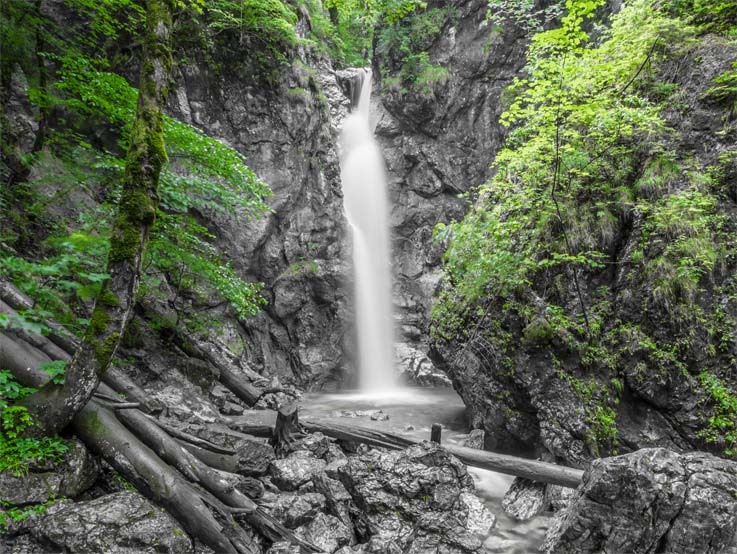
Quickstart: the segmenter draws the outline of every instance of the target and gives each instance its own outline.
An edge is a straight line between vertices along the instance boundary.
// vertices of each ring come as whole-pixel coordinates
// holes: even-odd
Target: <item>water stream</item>
[[[436,422],[443,425],[442,443],[461,444],[466,437],[467,429],[464,403],[452,389],[406,388],[408,394],[380,399],[375,395],[365,395],[358,391],[329,394],[323,393],[307,393],[301,403],[300,418],[329,418],[400,435],[419,440],[429,438],[431,425]],[[538,516],[527,522],[518,522],[507,516],[502,510],[501,501],[514,478],[494,472],[470,467],[468,471],[474,479],[477,495],[498,520],[487,537],[483,537],[485,550],[488,554],[531,554],[537,552],[544,539],[545,531],[549,524],[549,516]],[[380,409],[390,419],[382,421],[374,421],[367,415],[355,418],[356,412],[366,412]]]
[[[381,409],[390,419],[376,422],[363,416],[355,423],[418,439],[428,439],[432,423],[441,423],[444,427],[443,442],[460,443],[466,436],[465,406],[456,393],[448,389],[411,389],[398,387],[394,365],[388,210],[384,161],[380,150],[374,139],[369,119],[371,72],[364,71],[358,107],[344,120],[341,136],[341,173],[345,214],[352,230],[355,291],[356,330],[358,341],[359,391],[334,394],[311,393],[307,395],[302,404],[300,417],[355,417],[357,412]],[[512,520],[501,510],[501,499],[512,481],[511,477],[484,470],[468,468],[476,483],[477,493],[498,520],[484,544],[486,552],[500,554],[524,554],[536,551],[542,542],[547,522],[547,517],[538,517],[524,524]]]
[[[341,136],[341,178],[344,197],[344,209],[352,231],[355,290],[355,306],[358,347],[359,384],[362,391],[380,395],[397,390],[396,375],[394,366],[388,208],[384,162],[381,152],[374,139],[369,120],[371,81],[371,72],[365,70],[358,108],[344,120]]]

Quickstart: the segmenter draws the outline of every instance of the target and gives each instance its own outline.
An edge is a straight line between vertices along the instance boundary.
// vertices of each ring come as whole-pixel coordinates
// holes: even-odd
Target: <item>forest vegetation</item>
[[[270,184],[254,173],[244,155],[205,128],[176,119],[169,108],[174,81],[188,65],[233,72],[268,92],[305,56],[340,69],[373,65],[379,88],[408,100],[431,97],[450,80],[449,69],[429,56],[430,47],[462,16],[457,2],[411,0],[4,0],[0,9],[0,278],[27,299],[0,313],[0,330],[67,344],[67,358],[44,363],[25,382],[18,372],[0,365],[0,470],[23,475],[31,461],[60,462],[68,448],[69,428],[86,441],[105,440],[132,468],[126,478],[187,522],[187,529],[226,551],[249,552],[242,529],[224,539],[213,529],[240,509],[265,536],[299,541],[264,515],[246,495],[229,489],[195,456],[173,455],[167,428],[151,426],[149,414],[102,411],[93,403],[122,392],[103,377],[122,373],[118,349],[139,344],[135,314],[146,312],[150,327],[183,351],[230,319],[242,322],[259,314],[267,302],[261,290],[270,285],[239,274],[208,222],[211,218],[242,218],[254,225],[272,213]],[[607,456],[628,448],[618,429],[619,405],[630,382],[689,393],[699,408],[691,445],[731,459],[737,455],[737,60],[711,80],[697,99],[719,116],[722,126],[710,142],[685,126],[694,95],[676,77],[685,65],[696,64],[700,47],[720,52],[737,45],[737,0],[628,0],[613,14],[604,0],[489,0],[483,27],[492,38],[514,29],[525,39],[526,65],[502,95],[505,142],[490,164],[493,176],[485,183],[467,183],[465,217],[437,224],[433,238],[443,249],[442,281],[434,301],[429,332],[435,349],[458,353],[483,343],[496,379],[515,391],[520,364],[539,356],[581,401],[589,456]],[[125,448],[130,436],[159,446],[160,461]],[[320,271],[315,261],[300,260],[286,276]],[[156,299],[170,303],[174,318],[145,310]],[[174,492],[166,491],[152,474],[170,467]],[[42,504],[6,513],[17,521],[47,508]],[[245,388],[235,394],[254,404],[264,392]],[[16,111],[32,112],[33,123],[20,126]],[[219,322],[205,306],[221,306]],[[517,408],[503,393],[498,405]],[[205,483],[206,492],[188,485],[188,480]],[[302,88],[291,88],[291,95],[309,94]],[[127,399],[144,406],[145,397]]]

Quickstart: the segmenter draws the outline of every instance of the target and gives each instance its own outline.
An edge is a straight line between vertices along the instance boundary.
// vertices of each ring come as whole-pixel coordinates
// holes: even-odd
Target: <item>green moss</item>
[[[110,316],[107,311],[103,306],[99,305],[95,307],[95,308],[91,316],[88,328],[88,336],[93,337],[99,336],[105,333],[110,322]]]
[[[145,192],[135,190],[128,192],[124,191],[124,195],[120,203],[119,212],[114,225],[109,256],[110,262],[115,263],[135,260],[143,241],[144,231],[153,224],[156,214],[157,201],[151,199]],[[142,162],[132,161],[129,156],[127,164],[128,171],[135,172],[134,167]],[[163,145],[163,132],[161,140]],[[133,176],[129,178],[137,178]]]
[[[542,318],[535,318],[523,331],[523,342],[529,344],[545,344],[550,342],[555,336],[555,331],[553,327],[549,322]]]
[[[117,333],[112,333],[102,342],[97,341],[94,347],[95,355],[99,367],[103,368],[107,368],[111,361],[114,353],[119,343],[120,338],[120,334],[116,332]]]
[[[75,424],[78,425],[88,433],[94,436],[100,436],[106,431],[96,412],[92,410],[85,410],[80,413],[75,420]]]

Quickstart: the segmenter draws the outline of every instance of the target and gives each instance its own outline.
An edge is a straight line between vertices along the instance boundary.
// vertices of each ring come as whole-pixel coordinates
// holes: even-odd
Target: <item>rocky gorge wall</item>
[[[486,22],[488,3],[483,0],[456,2],[438,18],[436,32],[421,37],[421,46],[428,54],[429,64],[444,68],[447,72],[442,78],[424,83],[402,83],[402,68],[407,62],[397,48],[375,48],[373,67],[376,78],[373,106],[376,127],[375,134],[386,159],[391,210],[395,311],[400,366],[424,367],[424,374],[438,373],[427,356],[429,340],[429,318],[433,295],[439,283],[442,246],[433,242],[433,230],[436,224],[462,218],[470,204],[463,194],[484,182],[491,175],[490,164],[504,139],[504,130],[498,121],[502,111],[502,93],[524,65],[527,40],[524,31],[515,28],[495,29]],[[445,9],[444,2],[428,2],[428,11]],[[408,16],[406,26],[421,25],[414,16]]]
[[[329,60],[302,50],[276,86],[265,87],[232,70],[219,74],[199,63],[181,68],[171,108],[174,115],[222,139],[245,155],[250,166],[275,192],[269,203],[274,212],[255,222],[202,214],[241,276],[266,283],[265,295],[269,303],[261,314],[243,324],[244,333],[235,327],[225,332],[225,342],[255,370],[294,378],[300,385],[317,388],[350,384],[356,376],[349,353],[352,345],[350,234],[343,215],[337,140],[341,121],[350,108],[354,71],[335,71]],[[464,216],[469,201],[458,196],[485,181],[490,174],[489,165],[505,136],[499,120],[502,93],[524,63],[526,37],[519,29],[495,30],[484,22],[488,6],[483,0],[473,0],[456,4],[425,44],[431,63],[447,68],[447,77],[426,87],[405,87],[390,83],[403,64],[393,51],[375,52],[371,115],[377,139],[385,157],[388,179],[393,256],[395,320],[398,364],[423,384],[448,382],[427,357],[430,305],[439,280],[442,247],[432,242],[434,225]],[[444,4],[436,1],[428,6],[431,10]],[[242,355],[238,342],[247,344]]]
[[[735,55],[732,45],[717,37],[703,35],[689,44],[685,52],[652,69],[653,78],[677,93],[661,113],[670,134],[663,148],[673,153],[674,170],[647,190],[647,177],[654,174],[652,155],[640,160],[631,182],[641,185],[640,198],[659,199],[699,190],[710,198],[709,211],[715,222],[710,239],[719,253],[713,268],[705,272],[691,293],[676,286],[677,272],[659,274],[664,256],[691,232],[683,231],[653,240],[652,223],[643,222],[648,214],[633,210],[614,224],[607,253],[614,262],[601,272],[582,272],[580,296],[569,273],[556,283],[532,282],[518,290],[518,299],[545,307],[545,299],[559,289],[561,304],[574,312],[581,297],[592,305],[599,291],[606,291],[610,311],[602,324],[602,348],[589,358],[577,354],[571,343],[571,335],[546,328],[546,313],[522,317],[492,294],[485,295],[481,310],[464,321],[471,339],[433,343],[433,358],[444,366],[469,410],[472,427],[485,428],[487,449],[530,452],[582,468],[591,458],[649,447],[665,447],[676,451],[705,449],[728,455],[733,452],[728,425],[720,427],[720,417],[732,418],[726,405],[734,386],[734,317],[732,231],[735,222],[734,169],[735,122],[733,109],[713,97],[715,79],[729,71]],[[673,227],[680,212],[675,210],[669,217]],[[702,244],[693,253],[709,251]],[[690,179],[701,178],[700,185]]]
[[[350,244],[343,213],[337,143],[340,122],[351,106],[329,61],[302,49],[275,85],[266,86],[230,65],[226,71],[216,72],[203,63],[183,66],[176,79],[177,87],[170,102],[172,114],[222,140],[243,154],[253,171],[274,190],[269,205],[273,211],[256,220],[207,213],[200,215],[217,238],[217,242],[242,277],[267,284],[263,294],[269,303],[258,316],[225,330],[221,341],[250,366],[267,374],[288,377],[305,387],[318,387],[342,382],[351,372],[351,360],[343,353],[349,350],[351,316],[346,284],[350,277]],[[343,81],[350,80],[350,71]]]

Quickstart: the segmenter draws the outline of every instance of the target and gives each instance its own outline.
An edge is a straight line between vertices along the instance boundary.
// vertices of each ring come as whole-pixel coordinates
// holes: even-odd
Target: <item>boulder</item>
[[[482,429],[473,429],[467,436],[463,442],[463,446],[476,449],[483,450],[484,448],[485,431]]]
[[[314,490],[325,497],[328,514],[338,517],[344,523],[348,525],[352,524],[350,515],[353,504],[351,496],[341,482],[331,478],[326,473],[322,473],[313,477]]]
[[[427,354],[407,343],[397,343],[395,350],[395,356],[398,370],[404,380],[409,383],[424,386],[451,387],[451,380],[441,371],[437,368],[429,358]]]
[[[273,483],[282,490],[289,491],[295,491],[312,480],[314,476],[320,474],[325,468],[327,464],[324,460],[315,457],[308,451],[301,450],[291,454],[286,458],[272,461],[269,468]]]
[[[502,500],[502,509],[512,518],[519,521],[525,521],[539,514],[545,509],[546,499],[546,484],[516,477]]]
[[[236,448],[236,454],[238,462],[238,473],[247,476],[257,476],[264,475],[268,472],[270,464],[275,458],[275,453],[273,448],[269,445],[263,442],[255,440],[240,439]]]
[[[54,467],[50,465],[37,466],[31,465],[28,474],[17,476],[8,471],[0,473],[0,502],[16,506],[43,503],[51,499],[61,497],[76,497],[90,487],[95,481],[100,471],[99,464],[89,453],[82,443],[75,439],[68,441],[69,450],[65,453],[63,461]]]
[[[580,554],[604,552],[611,554],[643,554],[653,552],[688,554],[715,554],[725,552],[733,543],[737,529],[737,463],[699,452],[680,454],[661,448],[639,450],[631,454],[594,461],[584,475],[583,481],[570,505],[558,514],[548,533],[543,548],[545,552],[559,554]]]
[[[325,552],[331,554],[340,548],[349,544],[353,538],[353,534],[352,529],[337,518],[333,516],[322,513],[318,513],[316,517],[307,524],[295,530],[295,534],[301,538],[313,544]]]
[[[443,552],[449,554],[463,554],[480,552],[481,544],[475,534],[482,527],[490,528],[493,518],[479,502],[473,502],[468,495],[473,496],[473,482],[462,463],[434,443],[422,443],[397,452],[382,452],[373,450],[348,458],[347,462],[336,468],[337,476],[351,495],[358,510],[356,527],[362,539],[367,540],[365,553],[420,552]]]
[[[62,509],[41,518],[31,530],[31,535],[39,544],[48,545],[43,549],[29,551],[39,554],[43,552],[75,552],[89,554],[189,554],[193,552],[192,542],[176,521],[163,510],[155,506],[138,493],[125,491],[105,496],[86,502],[70,503]]]
[[[314,493],[308,493],[303,495],[291,494],[279,494],[271,507],[271,512],[273,516],[287,527],[293,529],[308,523],[314,519],[317,514],[325,511],[326,503],[326,499],[322,494]]]

